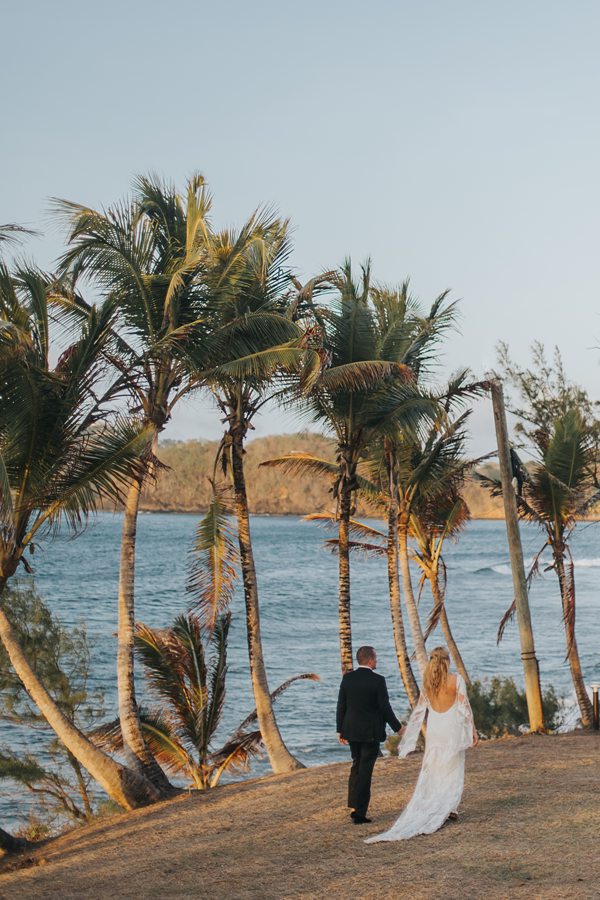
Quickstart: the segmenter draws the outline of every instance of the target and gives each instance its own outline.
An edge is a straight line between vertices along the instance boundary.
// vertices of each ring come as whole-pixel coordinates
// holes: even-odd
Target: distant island
[[[260,462],[292,452],[302,452],[335,461],[334,442],[316,433],[304,431],[296,434],[287,434],[256,438],[247,444],[246,475],[251,511],[256,514],[285,515],[300,515],[332,509],[332,500],[326,479],[298,476],[292,479],[276,468],[260,467]],[[209,478],[212,474],[217,442],[192,440],[183,442],[166,441],[159,446],[159,458],[165,467],[160,473],[156,483],[148,485],[143,494],[142,509],[148,511],[197,512],[204,511],[208,505],[210,493]],[[469,479],[465,489],[465,496],[474,519],[499,519],[503,517],[502,500],[492,498],[474,479]],[[494,466],[485,466],[484,471],[497,471]],[[359,509],[359,513],[366,514],[366,509]]]

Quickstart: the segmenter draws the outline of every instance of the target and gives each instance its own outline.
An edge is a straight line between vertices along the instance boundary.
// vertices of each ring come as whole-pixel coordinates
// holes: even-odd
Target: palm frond
[[[176,727],[167,714],[162,710],[140,706],[138,710],[143,733],[149,747],[152,753],[160,763],[175,771],[188,770],[194,766],[194,760],[178,737]],[[87,735],[97,747],[108,752],[119,753],[124,750],[124,743],[119,719],[117,718],[97,727]]]
[[[307,453],[298,452],[261,462],[259,465],[269,467],[278,467],[282,469],[284,473],[291,476],[316,475],[328,477],[334,480],[338,475],[338,467],[336,463],[313,456]]]
[[[228,770],[243,771],[247,770],[251,758],[262,755],[263,745],[261,731],[248,732],[238,733],[228,740],[220,749],[213,752],[210,758],[212,769],[210,780],[210,787],[216,787],[223,773]]]
[[[14,526],[14,513],[11,486],[9,476],[1,452],[0,453],[0,521],[2,529],[5,530],[6,534],[11,534]]]
[[[348,541],[347,545],[350,552],[357,554],[361,554],[369,558],[379,558],[388,556],[386,548],[378,544],[371,544],[367,542],[355,541]],[[327,539],[324,543],[325,548],[335,555],[339,555],[339,539]]]
[[[497,644],[499,644],[503,638],[506,627],[514,618],[516,611],[516,602],[514,598],[504,614],[499,625],[497,635]]]
[[[205,718],[205,727],[208,740],[212,740],[220,722],[225,699],[225,688],[227,668],[227,643],[232,614],[227,614],[219,617],[216,622],[211,637],[211,642],[215,651],[208,674],[209,686],[208,696],[209,700]]]
[[[342,391],[351,393],[369,391],[376,387],[385,379],[394,378],[403,382],[411,382],[413,374],[409,367],[401,363],[376,359],[372,360],[358,360],[350,363],[342,364],[324,370],[312,390],[334,394]]]
[[[185,678],[186,672],[186,653],[180,637],[176,634],[177,625],[189,631],[188,622],[184,616],[176,617],[173,628],[160,631],[138,623],[134,640],[136,652],[144,665],[148,682],[152,690],[161,700],[166,701],[174,715],[187,727],[194,728],[198,711],[188,689]],[[195,667],[199,672],[198,681],[205,684],[205,668],[202,647],[200,643],[200,657],[195,660]],[[199,706],[203,707],[201,697]]]
[[[192,594],[194,606],[198,609],[201,620],[207,627],[213,628],[220,613],[229,606],[238,576],[238,552],[235,541],[235,530],[232,520],[232,507],[226,486],[217,486],[213,484],[213,491],[209,507],[198,526],[192,553],[192,562],[187,583],[187,591]]]
[[[166,717],[156,711],[152,713],[147,713],[141,719],[142,731],[151,752],[159,763],[175,772],[184,771],[193,774],[196,768],[196,763],[193,757],[181,741],[176,730]]]
[[[572,649],[575,636],[576,598],[574,560],[568,542],[565,547],[565,551],[567,558],[567,564],[565,567],[566,582],[561,588],[561,593],[563,597],[563,621],[567,638],[567,650],[565,659],[568,659]]]
[[[383,532],[354,518],[350,518],[349,525],[349,532],[350,536],[360,538],[367,541],[375,539],[381,541],[384,545],[388,537]],[[314,513],[303,516],[303,521],[313,521],[326,527],[335,528],[339,527],[339,519],[335,515],[328,513]]]
[[[528,591],[534,579],[540,575],[540,561],[542,556],[547,549],[548,545],[544,544],[534,557],[528,573],[526,577],[526,585]],[[507,625],[513,620],[516,612],[516,599],[513,600],[500,622],[497,634],[497,645],[501,642]]]
[[[302,680],[320,681],[320,676],[314,673],[303,673],[289,678],[280,685],[270,694],[272,703],[295,682]],[[236,734],[246,731],[247,728],[256,721],[258,717],[256,708],[239,724]]]
[[[96,510],[102,501],[118,502],[122,497],[122,492],[141,471],[141,460],[149,445],[150,430],[131,420],[120,419],[112,426],[106,425],[90,432],[65,450],[65,455],[60,462],[52,460],[51,477],[33,495],[29,502],[32,508],[40,508],[33,525],[26,539],[31,540],[43,525],[58,526],[63,518],[71,528],[76,528],[80,522]]]
[[[300,372],[304,364],[306,354],[304,350],[291,342],[246,355],[223,363],[204,372],[204,378],[208,383],[225,381],[230,380],[239,382],[249,380],[255,380],[259,382],[268,382],[277,372]]]
[[[29,236],[36,235],[37,232],[22,226],[12,223],[8,223],[0,226],[0,244],[12,245],[21,243],[23,236]]]

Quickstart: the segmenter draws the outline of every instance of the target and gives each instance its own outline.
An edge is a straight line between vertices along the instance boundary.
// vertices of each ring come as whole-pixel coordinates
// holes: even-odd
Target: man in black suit
[[[355,824],[363,824],[371,821],[366,815],[370,798],[372,772],[380,749],[380,744],[386,737],[385,727],[387,722],[395,732],[400,733],[402,728],[390,705],[385,678],[375,673],[377,658],[374,647],[364,646],[357,651],[358,667],[344,675],[340,688],[337,707],[337,729],[339,743],[350,745],[352,761],[348,787],[348,806],[352,808],[351,816]]]

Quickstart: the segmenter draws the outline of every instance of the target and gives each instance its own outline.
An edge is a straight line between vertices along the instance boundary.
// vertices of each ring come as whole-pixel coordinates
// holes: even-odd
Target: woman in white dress
[[[456,818],[464,783],[464,751],[478,742],[464,680],[461,676],[449,672],[450,660],[446,647],[437,647],[431,652],[423,681],[423,689],[403,734],[398,755],[403,758],[415,749],[419,733],[426,717],[426,745],[422,766],[414,792],[406,808],[388,831],[367,839],[366,843],[402,840],[421,834],[435,833],[449,818]]]

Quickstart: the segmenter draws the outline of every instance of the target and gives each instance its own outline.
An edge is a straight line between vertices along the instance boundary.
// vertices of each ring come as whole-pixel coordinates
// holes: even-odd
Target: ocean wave
[[[510,564],[507,562],[484,567],[477,569],[474,574],[485,574],[491,572],[505,576],[511,576],[512,572]],[[600,558],[593,558],[588,558],[575,559],[574,564],[575,568],[600,568]],[[550,558],[544,562],[542,559],[541,571],[543,571],[544,567],[550,563]],[[533,560],[525,561],[525,567],[527,571],[532,564]]]
[[[508,563],[505,564],[498,564],[490,566],[483,567],[476,570],[475,574],[483,574],[494,573],[509,576],[512,574],[511,565]]]

